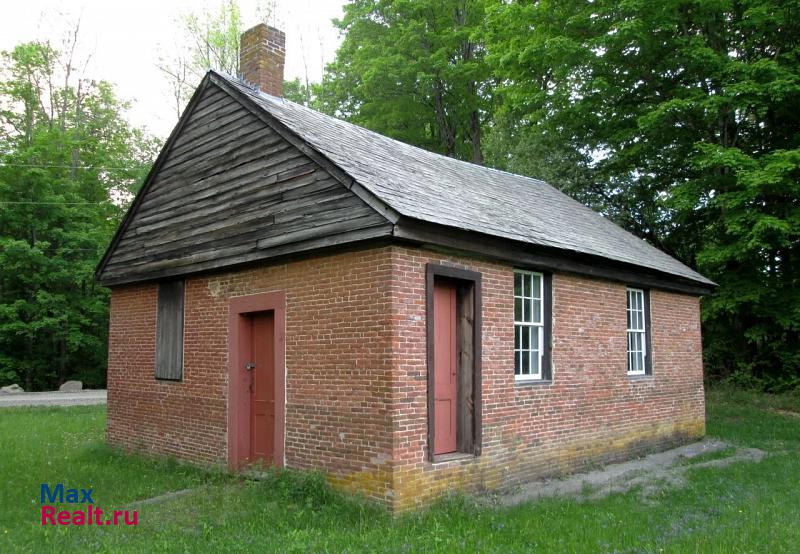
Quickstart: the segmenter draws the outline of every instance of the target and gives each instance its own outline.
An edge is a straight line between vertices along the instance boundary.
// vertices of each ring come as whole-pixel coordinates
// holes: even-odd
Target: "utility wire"
[[[143,169],[146,166],[138,167],[120,167],[98,166],[88,166],[84,165],[80,166],[52,164],[24,164],[18,163],[0,162],[0,166],[11,167],[42,168],[80,169],[114,170],[130,170],[130,171]]]
[[[105,247],[99,246],[96,248],[62,248],[58,247],[40,248],[36,246],[30,248],[26,248],[17,246],[13,247],[4,247],[0,246],[0,251],[14,251],[12,250],[23,251],[37,250],[50,252],[53,251],[77,251],[96,252],[101,250],[105,250]]]
[[[31,201],[0,201],[0,204],[27,205],[100,205],[106,202],[53,202]]]

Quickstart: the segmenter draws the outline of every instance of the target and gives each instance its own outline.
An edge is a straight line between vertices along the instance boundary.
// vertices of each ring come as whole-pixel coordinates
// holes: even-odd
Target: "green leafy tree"
[[[317,83],[304,83],[298,78],[291,80],[285,80],[283,84],[283,97],[299,104],[307,106],[319,107],[317,100],[321,85]]]
[[[490,72],[485,60],[485,49],[478,39],[484,18],[485,0],[356,0],[344,6],[344,18],[333,22],[345,35],[334,61],[327,67],[317,104],[323,110],[394,138],[451,156],[479,163],[484,163],[482,140],[484,128],[491,113]]]
[[[154,142],[126,122],[122,115],[126,106],[115,97],[110,84],[79,77],[71,55],[63,55],[46,43],[27,43],[3,53],[0,80],[0,383],[22,381],[26,390],[50,388],[69,378],[80,378],[90,386],[101,386],[105,381],[108,299],[107,291],[93,285],[93,270],[120,220],[126,203],[155,155]]]
[[[515,141],[563,145],[582,156],[576,161],[589,171],[598,193],[585,190],[612,217],[637,234],[701,270],[721,285],[703,304],[707,366],[713,375],[756,380],[772,388],[800,383],[800,289],[796,280],[800,249],[800,79],[800,2],[767,0],[559,1],[542,0],[529,3],[494,2],[488,11],[487,40],[492,68],[502,84],[503,113],[518,124]],[[512,156],[524,155],[519,148],[507,148]]]
[[[207,9],[200,13],[187,13],[181,17],[182,42],[160,57],[159,68],[167,78],[174,104],[176,115],[180,116],[186,104],[207,71],[213,69],[235,76],[240,74],[239,60],[240,38],[245,29],[244,21],[238,2],[234,0],[227,0],[218,4],[216,12]],[[283,96],[288,99],[304,105],[316,105],[317,84],[309,82],[307,76],[304,82],[298,78],[284,81]],[[256,4],[254,19],[261,22],[267,23],[274,12],[274,2],[270,0],[262,0]]]

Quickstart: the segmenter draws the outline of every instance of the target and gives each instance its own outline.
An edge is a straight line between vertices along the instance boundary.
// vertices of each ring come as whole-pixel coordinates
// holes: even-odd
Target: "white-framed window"
[[[628,375],[643,375],[647,373],[648,364],[647,353],[647,325],[646,294],[644,290],[628,287],[627,292],[627,335]]]
[[[514,294],[515,368],[514,372],[516,381],[542,379],[543,375],[544,321],[544,277],[541,273],[519,270],[514,270]]]

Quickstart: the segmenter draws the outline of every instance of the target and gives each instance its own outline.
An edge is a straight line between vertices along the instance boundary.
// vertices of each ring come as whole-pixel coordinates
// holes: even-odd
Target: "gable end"
[[[227,92],[206,78],[191,101],[132,205],[96,272],[97,281],[105,286],[166,278],[212,270],[318,248],[391,235],[392,222],[343,183],[340,175],[335,176]]]

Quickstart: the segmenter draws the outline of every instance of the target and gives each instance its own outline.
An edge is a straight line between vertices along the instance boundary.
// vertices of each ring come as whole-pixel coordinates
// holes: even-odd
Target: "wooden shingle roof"
[[[284,99],[266,95],[229,76],[214,71],[213,76],[227,83],[289,128],[399,214],[413,219],[559,250],[599,257],[681,277],[699,283],[714,286],[710,280],[543,181],[458,160],[409,145]]]
[[[499,260],[521,267],[573,272],[696,294],[710,293],[715,283],[544,182],[431,153],[283,99],[266,95],[239,79],[211,70],[202,82],[151,171],[97,268],[96,277],[101,284],[112,285],[189,275],[367,241],[390,241],[433,247]]]

